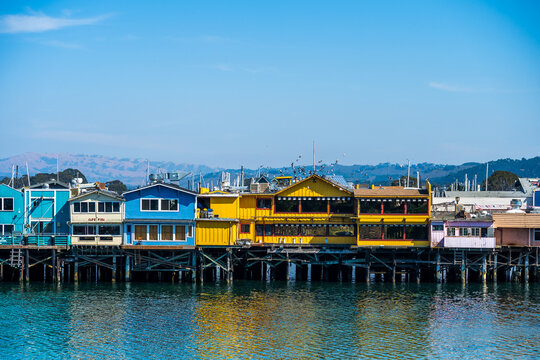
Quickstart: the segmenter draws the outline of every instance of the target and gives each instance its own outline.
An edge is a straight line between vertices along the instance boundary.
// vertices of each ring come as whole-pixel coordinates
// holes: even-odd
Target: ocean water
[[[0,284],[0,359],[66,358],[87,359],[327,359],[413,359],[417,358],[452,359],[497,359],[540,358],[540,284],[467,284],[374,284],[234,281],[234,283],[176,284],[121,283],[117,284]]]

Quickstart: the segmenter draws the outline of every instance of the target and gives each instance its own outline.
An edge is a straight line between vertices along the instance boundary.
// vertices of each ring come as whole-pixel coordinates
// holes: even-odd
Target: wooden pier
[[[244,279],[269,281],[277,280],[362,282],[463,282],[525,282],[540,281],[539,247],[506,247],[494,249],[392,248],[375,247],[371,248],[348,246],[318,246],[285,244],[281,245],[258,245],[252,246],[203,247],[185,246],[140,246],[134,245],[112,246],[40,246],[6,245],[0,246],[0,281],[50,281],[54,282],[147,281],[192,282],[225,281]]]

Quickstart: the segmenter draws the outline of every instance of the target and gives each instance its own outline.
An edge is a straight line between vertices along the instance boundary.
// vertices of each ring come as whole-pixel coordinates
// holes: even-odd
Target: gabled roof
[[[126,194],[132,193],[138,191],[144,190],[149,188],[157,186],[161,186],[175,190],[197,196],[197,193],[174,184],[164,183],[153,183],[155,184],[150,184],[136,189],[124,192],[123,195]]]
[[[3,186],[9,189],[10,190],[12,190],[18,192],[22,194],[22,191],[18,189],[16,189],[7,185],[7,184],[2,183],[1,185],[0,183],[0,186]]]
[[[105,190],[101,190],[97,189],[89,192],[86,192],[76,196],[70,198],[69,201],[77,200],[85,198],[95,194],[100,195],[101,195],[117,200],[124,201],[124,198],[116,193],[111,191]]]
[[[275,195],[278,195],[284,192],[305,182],[309,181],[313,179],[319,180],[328,184],[340,190],[351,194],[352,196],[352,190],[340,184],[328,179],[326,179],[318,175],[314,174],[308,177],[286,187],[275,193]]]
[[[49,181],[32,185],[27,188],[34,189],[44,189],[44,185],[48,185],[50,189],[56,189],[61,188],[68,189],[70,188],[69,184],[62,182],[54,180],[50,180],[52,181]]]

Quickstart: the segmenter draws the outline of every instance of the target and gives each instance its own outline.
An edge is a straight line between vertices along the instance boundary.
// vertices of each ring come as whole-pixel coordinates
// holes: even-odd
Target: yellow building
[[[356,216],[358,240],[357,246],[384,246],[391,247],[414,246],[425,247],[429,246],[429,223],[431,211],[431,183],[426,182],[426,189],[410,189],[391,186],[377,187],[373,186],[367,189],[354,189],[354,195],[356,202]]]
[[[336,244],[351,245],[356,244],[354,215],[355,211],[353,192],[340,184],[325,179],[317,175],[313,175],[274,193],[242,194],[239,205],[239,238],[249,239],[255,243],[276,244]]]
[[[238,238],[239,209],[240,195],[218,191],[201,194],[198,197],[198,204],[196,224],[196,245],[213,246],[226,246],[235,245]]]

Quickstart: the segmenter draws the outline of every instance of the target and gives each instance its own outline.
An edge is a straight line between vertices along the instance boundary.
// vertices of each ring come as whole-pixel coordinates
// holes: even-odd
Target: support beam
[[[524,261],[524,281],[525,283],[529,283],[529,252],[527,251],[524,256],[525,256]]]
[[[441,252],[437,251],[436,258],[436,277],[437,283],[441,283],[442,281],[442,274],[440,261],[441,261],[440,253]]]
[[[130,255],[126,255],[125,260],[125,282],[130,282],[131,280],[131,257]]]
[[[57,267],[56,254],[56,250],[54,249],[52,250],[51,251],[51,256],[52,274],[52,281],[55,282],[56,280],[57,273],[56,269]],[[44,279],[45,281],[45,278]]]
[[[482,262],[480,274],[481,280],[483,284],[486,284],[487,280],[487,257],[485,253],[482,257]]]
[[[111,282],[115,283],[116,282],[117,272],[117,258],[115,254],[112,259],[112,267]]]
[[[29,259],[30,261],[29,250],[27,249],[25,249],[25,255],[24,260],[25,266],[24,264],[25,270],[25,275],[24,273],[25,281],[28,282],[30,281],[30,272]]]
[[[77,283],[78,283],[79,279],[79,266],[78,257],[75,257],[74,262],[74,282]]]
[[[495,253],[493,256],[493,282],[496,283],[497,283],[498,265],[498,253]]]

